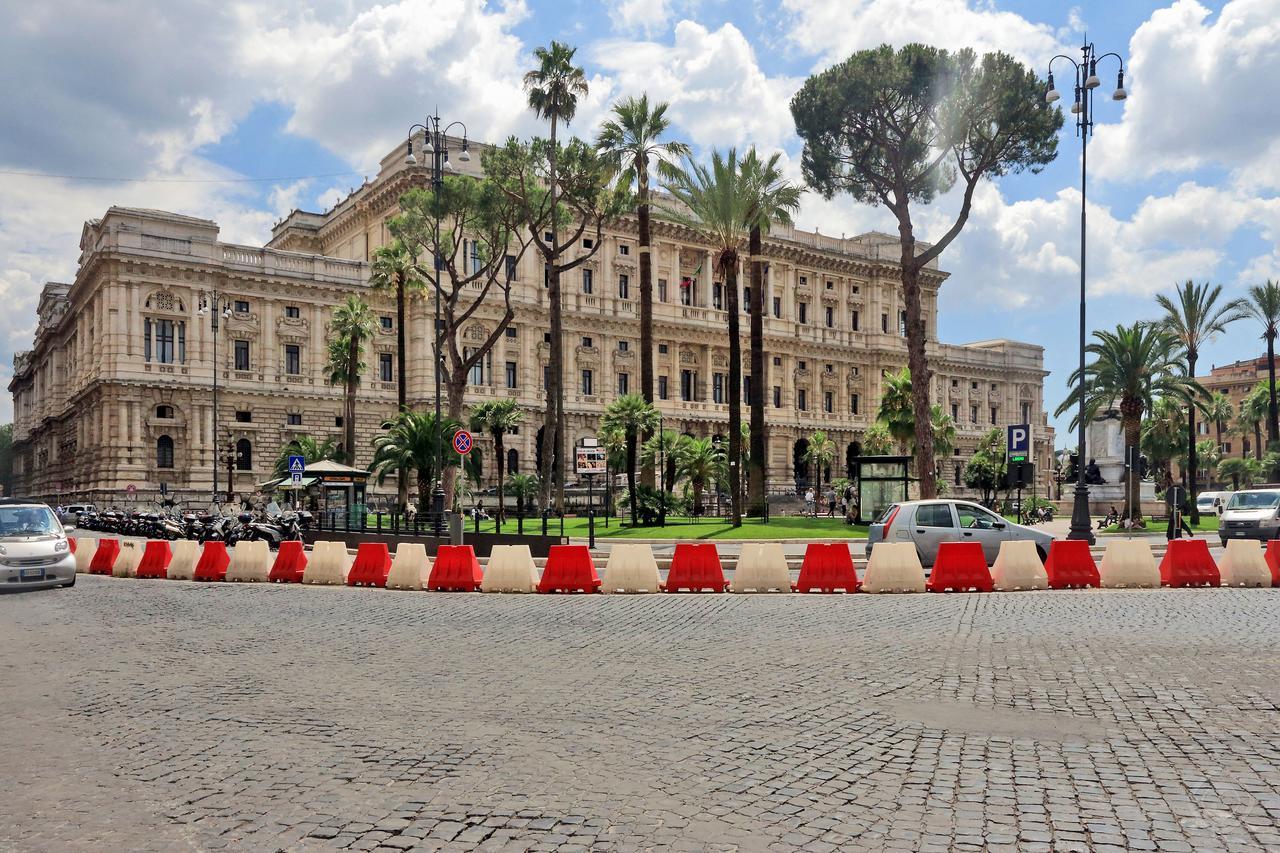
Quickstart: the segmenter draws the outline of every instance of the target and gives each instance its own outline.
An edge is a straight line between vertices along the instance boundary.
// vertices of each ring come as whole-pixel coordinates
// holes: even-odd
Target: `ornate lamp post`
[[[1079,384],[1078,441],[1079,460],[1069,538],[1094,542],[1089,509],[1089,491],[1085,480],[1086,426],[1084,377],[1086,350],[1086,188],[1087,180],[1087,143],[1093,129],[1093,92],[1102,84],[1096,72],[1098,62],[1114,56],[1119,65],[1116,88],[1112,94],[1112,100],[1125,101],[1123,58],[1114,52],[1098,55],[1094,45],[1086,40],[1081,49],[1082,58],[1079,62],[1067,55],[1057,55],[1050,60],[1045,101],[1052,103],[1060,99],[1060,95],[1054,84],[1053,63],[1059,60],[1068,61],[1074,68],[1074,101],[1070,109],[1075,118],[1077,136],[1081,139],[1081,208],[1079,336]]]
[[[437,433],[442,422],[441,403],[441,375],[443,367],[443,355],[441,343],[441,289],[439,278],[442,268],[440,246],[440,224],[439,207],[444,175],[455,170],[449,160],[447,133],[456,126],[461,128],[463,135],[459,157],[462,162],[470,162],[466,125],[459,121],[452,122],[441,129],[441,120],[438,114],[426,117],[424,124],[413,124],[409,130],[405,163],[414,167],[418,162],[413,149],[413,134],[417,129],[423,132],[423,154],[430,156],[431,182],[435,196],[433,285],[435,292],[435,323],[433,340],[435,412]],[[436,537],[444,535],[444,499],[443,481],[444,451],[443,442],[437,440],[436,474],[432,498],[433,530]]]
[[[217,289],[201,293],[196,313],[196,317],[210,316],[212,335],[212,395],[213,419],[211,436],[212,446],[212,502],[216,504],[218,499],[219,460],[218,439],[219,420],[218,409],[218,378],[217,343],[221,317],[229,317],[231,313],[230,302],[223,302]],[[228,468],[228,495],[231,490],[232,476]]]

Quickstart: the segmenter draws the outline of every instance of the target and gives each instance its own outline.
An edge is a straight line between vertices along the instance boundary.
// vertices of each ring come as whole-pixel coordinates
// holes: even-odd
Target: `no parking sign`
[[[452,441],[453,448],[460,455],[467,455],[473,447],[473,437],[471,433],[465,430],[460,429],[454,435]]]

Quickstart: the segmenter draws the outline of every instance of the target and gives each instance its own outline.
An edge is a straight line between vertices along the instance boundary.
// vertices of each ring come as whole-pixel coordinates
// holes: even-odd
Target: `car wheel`
[[[60,585],[64,588],[68,588],[74,586],[76,582],[76,576],[73,573],[71,579],[67,582]]]

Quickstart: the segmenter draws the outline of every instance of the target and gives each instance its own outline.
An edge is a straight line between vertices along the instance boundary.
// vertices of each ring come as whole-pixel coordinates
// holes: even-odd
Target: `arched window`
[[[246,438],[242,438],[236,442],[236,454],[235,459],[236,469],[242,471],[247,471],[252,470],[252,449],[250,440]]]
[[[158,419],[174,419],[174,410],[172,406],[166,405],[157,405],[155,412],[155,417]]]
[[[172,438],[167,435],[162,435],[157,439],[156,452],[157,468],[162,469],[174,469],[174,443]]]
[[[507,451],[507,459],[506,466],[508,474],[515,474],[519,473],[519,454],[517,450],[513,448]]]

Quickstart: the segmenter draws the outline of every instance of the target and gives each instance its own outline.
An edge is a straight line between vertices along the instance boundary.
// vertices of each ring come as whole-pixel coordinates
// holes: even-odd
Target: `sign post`
[[[291,488],[294,493],[293,500],[293,506],[296,511],[299,505],[299,492],[302,484],[302,480],[305,469],[305,457],[297,454],[288,456],[288,470],[290,474],[291,484]]]
[[[471,433],[463,429],[458,429],[452,439],[452,446],[456,453],[464,459],[470,452],[474,445],[474,439]],[[462,529],[465,525],[463,523],[465,516],[458,514],[457,519],[458,526],[456,536],[451,529],[451,538],[454,544],[461,544]],[[442,470],[437,476],[443,477]],[[437,525],[443,525],[438,520]],[[440,516],[443,518],[443,509]]]
[[[588,486],[588,520],[589,548],[594,549],[595,545],[594,524],[594,505],[593,482],[594,476],[601,473],[607,473],[607,454],[604,448],[598,446],[598,441],[594,438],[584,438],[582,444],[575,448],[575,473],[586,478]]]

